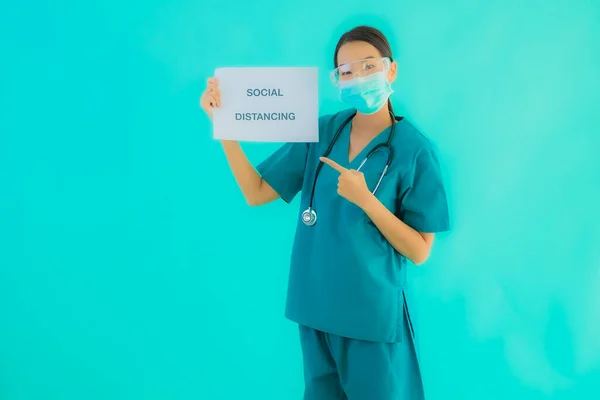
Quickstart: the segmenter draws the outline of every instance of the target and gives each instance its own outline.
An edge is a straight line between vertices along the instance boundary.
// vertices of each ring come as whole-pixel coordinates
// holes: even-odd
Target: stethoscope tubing
[[[388,149],[388,157],[384,168],[376,186],[373,191],[373,195],[377,191],[394,157],[394,150],[392,145],[391,145],[395,131],[396,119],[394,114],[390,110],[390,114],[392,118],[392,126],[386,142],[377,145],[369,151],[357,169],[359,171],[373,154],[384,147]],[[316,169],[309,200],[309,206],[302,214],[302,219],[305,224],[311,226],[316,223],[316,213],[313,207],[313,203],[316,184],[319,174],[324,163],[320,160]],[[353,113],[340,125],[328,147],[322,157],[328,157],[331,152],[341,133],[345,127],[354,117],[357,113]]]

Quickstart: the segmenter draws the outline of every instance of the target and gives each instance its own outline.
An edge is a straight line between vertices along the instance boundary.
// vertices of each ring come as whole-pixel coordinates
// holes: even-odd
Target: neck
[[[368,115],[357,112],[355,117],[353,119],[352,125],[359,132],[372,132],[370,131],[378,132],[382,131],[386,128],[392,124],[392,119],[390,113],[389,106],[387,105],[377,112],[373,114]]]

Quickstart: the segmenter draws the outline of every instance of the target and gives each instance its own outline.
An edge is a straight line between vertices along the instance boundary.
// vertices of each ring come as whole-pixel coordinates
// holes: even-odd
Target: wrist
[[[239,146],[239,142],[235,140],[229,140],[221,139],[219,140],[222,146],[227,149],[228,148],[237,147]]]
[[[379,201],[370,191],[365,194],[365,195],[361,202],[360,201],[359,207],[368,215],[370,215],[377,207],[379,203]]]

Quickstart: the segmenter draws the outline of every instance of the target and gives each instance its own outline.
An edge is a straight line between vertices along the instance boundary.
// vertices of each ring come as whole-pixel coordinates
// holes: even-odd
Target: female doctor
[[[287,143],[255,168],[248,160],[239,144],[234,141],[221,141],[225,154],[241,191],[250,205],[262,205],[280,198],[289,203],[301,191],[301,205],[292,253],[285,316],[299,325],[303,358],[305,386],[304,399],[334,400],[339,399],[359,400],[424,399],[424,393],[415,346],[415,338],[405,294],[407,264],[422,264],[429,257],[435,233],[449,229],[448,206],[437,157],[431,143],[405,118],[394,115],[389,98],[397,69],[388,42],[381,32],[371,27],[359,26],[347,32],[338,40],[333,59],[335,68],[331,73],[332,82],[339,90],[341,99],[349,108],[344,111],[319,117],[319,143]],[[201,106],[211,118],[213,108],[222,106],[217,79],[211,78],[201,98]]]

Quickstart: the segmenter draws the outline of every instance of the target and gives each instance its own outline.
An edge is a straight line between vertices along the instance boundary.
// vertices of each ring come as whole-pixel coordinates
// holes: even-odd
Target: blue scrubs
[[[258,172],[287,203],[301,192],[297,226],[292,253],[285,316],[300,325],[305,372],[306,390],[305,399],[419,399],[423,396],[409,307],[406,301],[406,270],[408,261],[390,245],[375,225],[361,209],[337,194],[338,173],[326,165],[321,170],[316,184],[313,206],[318,216],[315,226],[305,226],[299,214],[307,208],[317,166],[337,129],[354,110],[346,110],[335,114],[322,116],[319,121],[319,143],[289,143],[282,146],[257,167]],[[430,141],[406,120],[397,121],[392,145],[395,151],[394,159],[376,194],[377,198],[400,219],[417,231],[431,233],[449,230],[448,205],[437,156]],[[347,124],[328,157],[346,168],[357,169],[371,148],[388,140],[390,128],[380,133],[350,162],[348,158],[351,124]],[[371,191],[375,187],[387,159],[387,151],[380,151],[371,156],[361,170]]]

